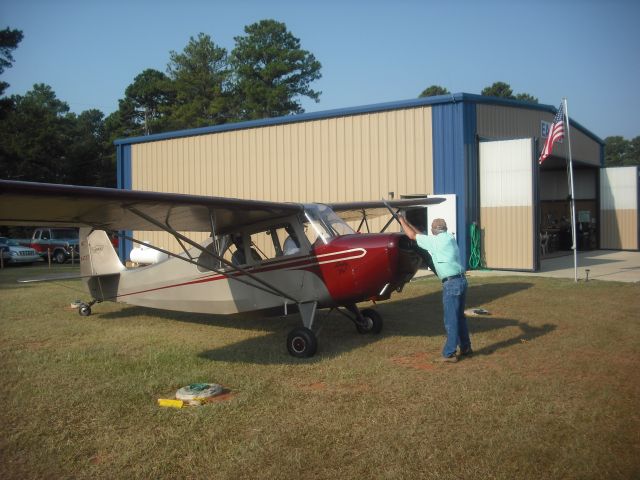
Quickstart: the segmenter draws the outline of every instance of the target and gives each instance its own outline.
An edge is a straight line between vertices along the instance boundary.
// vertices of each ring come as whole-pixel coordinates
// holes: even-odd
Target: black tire
[[[56,250],[53,255],[53,258],[55,262],[59,264],[63,264],[66,262],[67,258],[65,252],[61,250]]]
[[[376,310],[370,309],[365,309],[361,311],[362,317],[367,321],[367,325],[364,326],[356,324],[356,327],[359,333],[365,334],[368,333],[374,334],[378,334],[382,331],[383,325],[383,321],[382,317]]]
[[[79,314],[82,316],[86,317],[91,315],[91,307],[88,305],[81,305],[78,310]]]
[[[308,358],[313,356],[317,350],[317,340],[315,334],[309,329],[305,327],[299,327],[290,332],[287,339],[287,349],[292,356],[299,358]]]

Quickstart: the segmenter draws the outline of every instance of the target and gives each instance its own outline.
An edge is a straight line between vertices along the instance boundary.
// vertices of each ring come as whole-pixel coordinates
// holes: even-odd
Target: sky
[[[95,107],[107,115],[116,110],[125,90],[139,73],[150,67],[165,72],[172,51],[181,52],[192,37],[205,32],[218,45],[232,51],[235,37],[244,35],[244,27],[263,19],[274,19],[283,23],[322,64],[322,78],[311,85],[322,93],[319,104],[307,98],[301,100],[306,113],[412,99],[429,85],[441,85],[453,93],[477,93],[498,80],[509,84],[515,93],[530,93],[542,103],[555,106],[566,96],[570,117],[602,139],[616,134],[630,139],[640,135],[640,0],[540,0],[536,1],[472,0],[386,0],[237,0],[224,2],[215,0],[0,0],[0,28],[22,29],[25,37],[13,54],[15,62],[0,78],[10,84],[7,94],[23,95],[37,83],[46,83],[76,114]]]

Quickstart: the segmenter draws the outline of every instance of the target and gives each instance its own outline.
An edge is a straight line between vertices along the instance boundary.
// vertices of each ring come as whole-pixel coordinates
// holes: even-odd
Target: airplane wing
[[[349,202],[345,203],[327,203],[328,206],[345,221],[352,221],[361,220],[364,216],[368,219],[391,214],[386,204],[393,208],[402,209],[424,207],[441,203],[446,200],[443,198],[426,198],[416,198],[396,200],[382,201]]]
[[[37,225],[86,226],[107,230],[161,231],[169,228],[178,231],[210,232],[214,222],[217,233],[225,233],[241,227],[265,220],[283,218],[303,211],[302,205],[297,204],[154,192],[137,191],[108,188],[79,186],[0,180],[0,224],[31,226]]]

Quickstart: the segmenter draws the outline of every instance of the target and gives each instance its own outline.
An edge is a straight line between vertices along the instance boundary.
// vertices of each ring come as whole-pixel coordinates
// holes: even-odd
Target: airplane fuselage
[[[242,267],[247,273],[232,270],[219,273],[200,268],[179,258],[171,258],[152,266],[124,270],[118,274],[92,277],[87,283],[94,298],[121,302],[134,305],[170,310],[217,314],[228,314],[253,311],[266,311],[289,304],[293,306],[293,301],[255,287],[257,278],[275,287],[300,303],[317,302],[319,308],[346,305],[372,299],[379,300],[389,298],[391,292],[400,287],[413,276],[419,265],[419,257],[403,243],[408,239],[400,234],[386,234],[352,234],[333,238],[327,243],[312,247],[308,254],[283,256]]]

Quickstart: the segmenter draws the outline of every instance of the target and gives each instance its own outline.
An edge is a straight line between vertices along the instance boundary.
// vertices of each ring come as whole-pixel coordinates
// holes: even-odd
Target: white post
[[[565,117],[566,130],[567,134],[568,150],[569,173],[570,181],[570,201],[572,238],[573,246],[572,245],[574,260],[574,281],[578,282],[577,273],[577,246],[576,223],[575,201],[573,171],[572,164],[572,160],[569,119],[567,103],[567,99],[563,97],[563,105]]]

